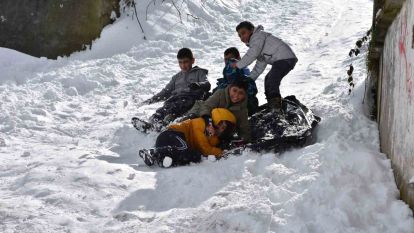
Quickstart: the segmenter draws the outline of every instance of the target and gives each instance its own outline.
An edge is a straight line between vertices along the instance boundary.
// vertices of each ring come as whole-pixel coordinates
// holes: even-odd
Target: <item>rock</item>
[[[0,3],[0,47],[5,47],[38,57],[45,57],[55,59],[59,56],[69,55],[74,52],[87,48],[91,44],[93,40],[99,37],[103,27],[113,22],[113,11],[119,17],[119,0],[85,0],[81,1],[75,0],[22,0],[18,2],[11,0],[2,0]]]

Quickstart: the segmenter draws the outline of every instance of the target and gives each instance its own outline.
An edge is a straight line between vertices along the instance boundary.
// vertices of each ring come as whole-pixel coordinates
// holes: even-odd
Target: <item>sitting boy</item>
[[[265,69],[268,63],[273,66],[265,78],[265,93],[269,107],[276,112],[281,113],[282,101],[279,87],[282,79],[285,76],[294,68],[298,60],[296,56],[288,44],[270,33],[263,31],[263,26],[260,25],[256,27],[250,22],[244,21],[239,24],[236,29],[241,41],[246,44],[249,48],[245,55],[237,63],[231,64],[232,68],[242,68],[246,67],[256,60],[256,63],[249,77],[250,77],[255,81],[258,77]]]
[[[187,48],[183,48],[178,51],[177,58],[181,71],[174,75],[165,88],[151,98],[143,102],[142,104],[150,104],[161,101],[166,100],[161,108],[157,109],[150,119],[150,123],[154,123],[160,126],[166,125],[189,110],[194,104],[196,100],[203,100],[206,96],[211,86],[207,79],[208,71],[197,66],[193,67],[195,59],[191,50]]]
[[[225,108],[229,110],[236,117],[237,123],[237,132],[239,137],[245,142],[250,142],[251,138],[250,131],[250,126],[248,121],[247,100],[247,91],[248,81],[245,79],[235,79],[230,85],[223,89],[219,89],[211,96],[207,100],[203,101],[197,101],[194,105],[192,109],[186,114],[188,118],[201,117],[208,119],[211,115],[212,109],[217,108]]]
[[[221,139],[226,135],[231,135],[236,123],[235,117],[229,110],[222,108],[216,108],[211,111],[212,118],[212,122],[207,122],[202,118],[190,119],[180,123],[171,125],[157,137],[155,149],[143,149],[139,151],[139,155],[144,161],[146,165],[151,166],[156,163],[161,167],[166,167],[184,165],[194,162],[200,162],[202,156],[214,155],[217,159],[223,155],[223,151],[216,146],[219,144],[219,135]]]
[[[247,101],[248,115],[250,116],[256,112],[258,107],[258,100],[256,96],[258,91],[254,80],[248,77],[250,73],[249,69],[246,67],[242,69],[232,68],[231,65],[239,60],[240,60],[240,54],[237,48],[233,47],[229,47],[231,48],[226,49],[224,53],[224,58],[225,66],[223,70],[223,78],[217,79],[217,86],[212,92],[214,93],[216,90],[225,88],[236,79],[246,79],[248,83],[247,92]]]

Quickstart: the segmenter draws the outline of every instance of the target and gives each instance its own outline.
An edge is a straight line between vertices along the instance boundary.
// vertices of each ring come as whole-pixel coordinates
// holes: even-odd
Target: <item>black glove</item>
[[[233,140],[230,142],[231,146],[230,147],[232,148],[243,147],[247,144],[246,143],[243,139],[235,139],[237,140]]]
[[[207,115],[202,115],[204,116],[200,116],[204,119],[206,126],[211,125],[212,125],[212,120],[211,116]]]
[[[191,83],[187,86],[192,90],[197,90],[201,88],[201,87],[200,83],[194,82],[192,83]]]
[[[141,106],[153,103],[153,100],[152,99],[148,99],[144,101],[143,100],[140,104],[139,102],[139,106]]]
[[[243,151],[244,148],[233,148],[235,149],[227,150],[223,151],[222,158],[223,158],[227,159],[230,155],[239,156],[237,155],[242,155]]]
[[[207,129],[207,128],[209,125],[213,125],[211,117],[208,115],[202,115],[204,116],[200,116],[204,119],[206,128],[205,131],[205,135],[208,136],[212,136]]]

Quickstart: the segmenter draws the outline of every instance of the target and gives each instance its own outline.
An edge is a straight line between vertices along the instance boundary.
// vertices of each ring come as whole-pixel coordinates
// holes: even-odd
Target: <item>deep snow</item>
[[[413,213],[399,198],[389,161],[384,154],[380,153],[377,124],[363,115],[362,100],[366,74],[364,53],[356,58],[349,58],[347,54],[354,44],[370,27],[373,3],[369,0],[280,0],[244,1],[201,0],[180,2],[183,14],[181,23],[174,7],[169,3],[150,5],[147,22],[144,15],[148,0],[137,2],[139,13],[148,40],[144,40],[137,23],[129,10],[114,24],[105,28],[100,39],[95,41],[91,51],[78,52],[68,58],[53,60],[34,58],[9,49],[0,48],[0,196],[0,231],[5,232],[259,232],[369,232],[414,233]],[[227,47],[236,46],[244,53],[247,49],[239,40],[233,28],[242,20],[250,20],[290,43],[299,58],[296,68],[282,81],[282,95],[292,94],[323,118],[317,133],[318,141],[314,145],[280,154],[246,152],[241,156],[217,162],[204,161],[200,164],[169,169],[148,168],[136,157],[138,148],[151,147],[157,134],[142,135],[130,126],[130,118],[134,116],[149,117],[160,104],[137,108],[137,104],[162,88],[179,69],[175,58],[177,50],[182,47],[191,47],[196,57],[196,64],[209,70],[209,79],[213,85],[220,76],[223,65],[222,54]],[[348,95],[346,68],[352,62],[355,68],[354,74],[357,84],[352,94]],[[260,102],[264,104],[263,75],[257,81]]]

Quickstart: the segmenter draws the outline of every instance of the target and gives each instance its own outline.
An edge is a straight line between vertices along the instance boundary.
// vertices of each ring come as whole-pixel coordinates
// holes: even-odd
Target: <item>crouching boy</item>
[[[184,165],[194,162],[196,163],[201,161],[202,156],[214,155],[218,158],[222,157],[223,151],[218,146],[221,138],[225,138],[227,135],[231,135],[236,123],[236,118],[231,112],[223,108],[216,108],[211,111],[212,118],[212,122],[207,122],[202,118],[189,119],[180,123],[171,125],[157,137],[156,143],[154,149],[143,149],[139,151],[139,156],[142,157],[146,165],[151,166],[155,163],[162,167],[166,167]]]
[[[288,74],[295,66],[298,60],[292,49],[283,41],[279,38],[267,32],[263,31],[263,26],[260,25],[256,27],[250,22],[244,21],[239,24],[236,29],[241,41],[246,44],[249,48],[245,55],[236,63],[232,64],[232,68],[243,68],[249,66],[253,61],[257,61],[249,77],[256,80],[260,74],[264,71],[267,65],[272,65],[271,69],[265,78],[265,94],[267,99],[268,107],[280,113],[282,105],[282,99],[279,88],[282,78]]]

